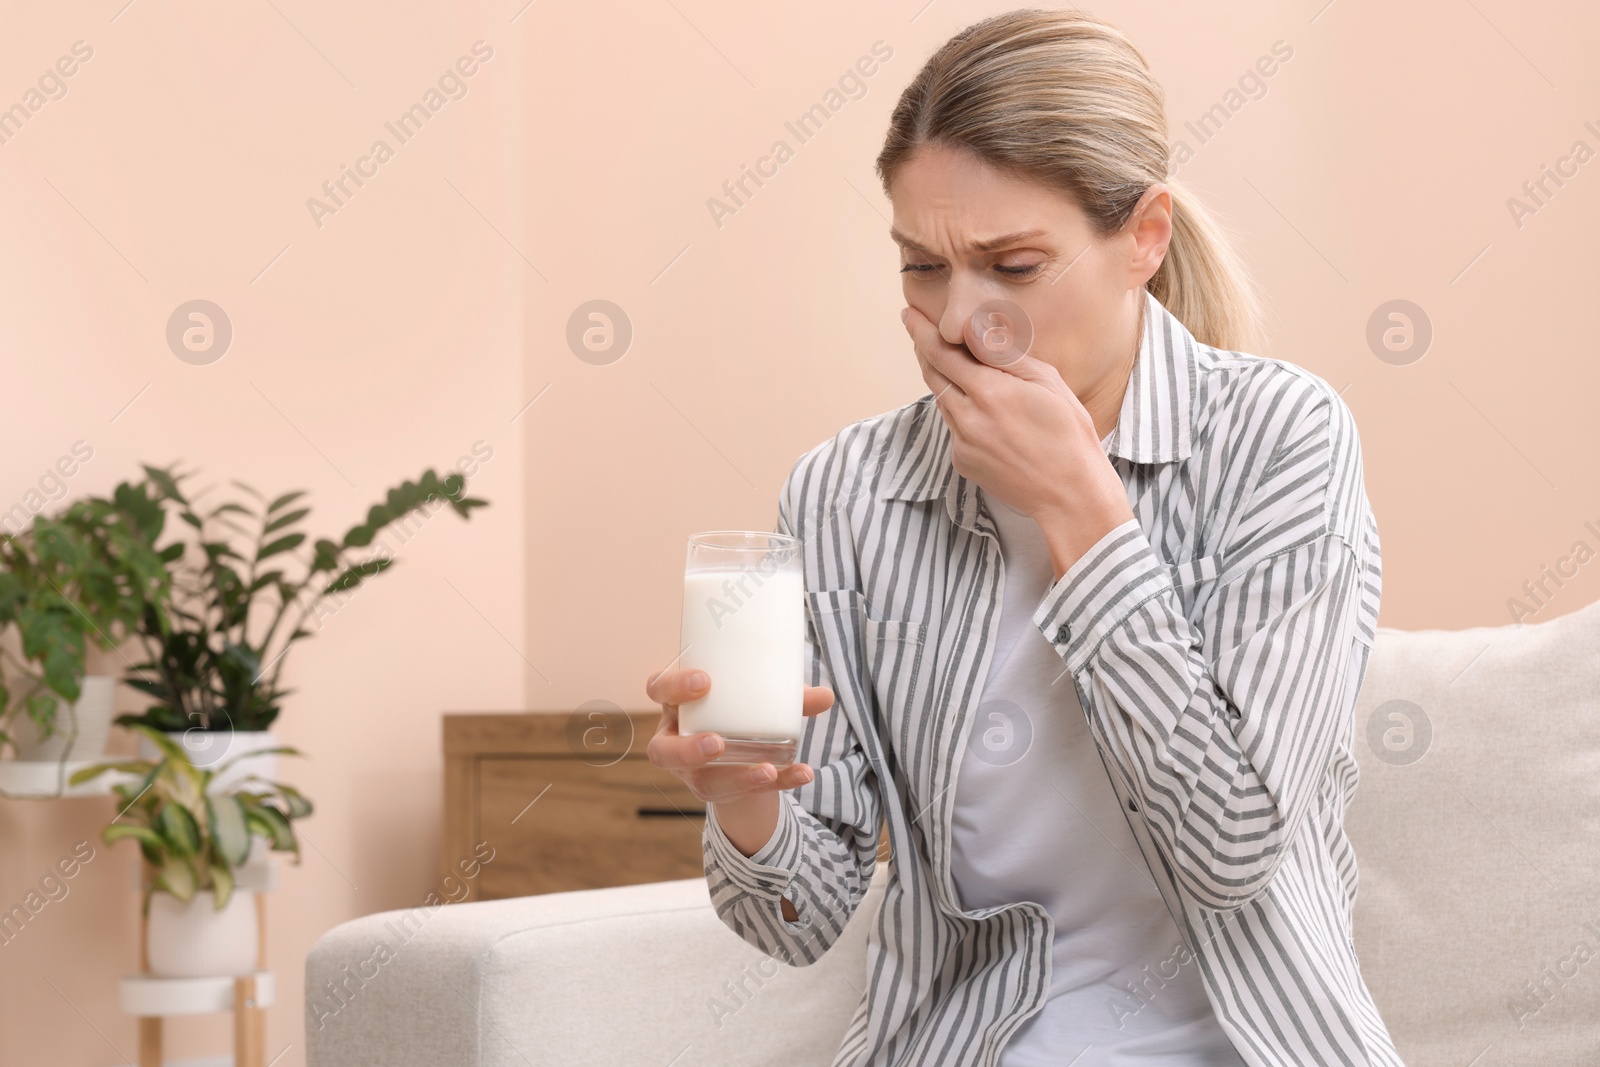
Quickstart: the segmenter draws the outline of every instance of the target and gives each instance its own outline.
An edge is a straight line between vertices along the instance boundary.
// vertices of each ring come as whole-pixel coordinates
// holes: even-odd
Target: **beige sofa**
[[[1355,937],[1365,976],[1409,1067],[1600,1066],[1600,603],[1545,623],[1454,631],[1382,631],[1357,711],[1356,745],[1362,776],[1347,824],[1361,866]],[[586,1065],[797,1067],[827,1064],[863,989],[866,924],[881,898],[886,867],[880,866],[872,891],[841,942],[814,967],[783,967],[735,937],[714,915],[703,879],[451,906],[426,916],[385,913],[342,924],[322,938],[307,961],[307,1046],[310,1067]]]

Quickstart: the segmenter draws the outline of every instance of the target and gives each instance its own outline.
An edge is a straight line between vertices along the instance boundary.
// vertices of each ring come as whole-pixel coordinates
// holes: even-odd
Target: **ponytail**
[[[1262,341],[1260,292],[1236,253],[1230,239],[1208,210],[1174,180],[1167,180],[1172,202],[1172,235],[1164,260],[1146,287],[1201,343],[1222,349],[1259,353]]]

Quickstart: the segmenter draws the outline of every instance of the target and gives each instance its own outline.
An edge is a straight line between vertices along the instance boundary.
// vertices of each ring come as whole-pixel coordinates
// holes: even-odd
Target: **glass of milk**
[[[724,737],[725,749],[716,760],[729,763],[770,763],[779,768],[794,762],[803,725],[805,611],[800,543],[796,538],[773,532],[745,531],[709,531],[689,537],[683,600],[680,668],[705,670],[711,680],[707,695],[679,706],[679,734],[712,731]]]

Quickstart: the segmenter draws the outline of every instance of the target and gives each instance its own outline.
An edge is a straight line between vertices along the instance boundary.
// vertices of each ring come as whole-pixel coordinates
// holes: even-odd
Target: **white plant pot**
[[[150,901],[147,950],[151,974],[158,977],[189,978],[250,975],[258,968],[258,924],[254,891],[236,889],[225,908],[217,911],[213,892],[205,889],[186,904],[166,892],[153,892]]]
[[[12,731],[19,761],[58,762],[65,758],[75,760],[98,760],[104,757],[113,713],[116,678],[108,675],[89,675],[83,679],[79,700],[72,704],[59,703],[51,736],[41,740],[33,722],[24,712],[16,716]]]
[[[217,793],[240,791],[251,792],[260,787],[253,785],[234,788],[246,778],[255,775],[270,781],[276,780],[278,771],[278,757],[274,754],[251,755],[281,744],[271,731],[207,731],[196,729],[180,732],[167,732],[166,736],[185,749],[195,766],[210,770],[233,760],[232,766],[211,781],[208,792]],[[141,735],[139,742],[139,757],[147,759],[160,759],[160,753],[153,742]]]

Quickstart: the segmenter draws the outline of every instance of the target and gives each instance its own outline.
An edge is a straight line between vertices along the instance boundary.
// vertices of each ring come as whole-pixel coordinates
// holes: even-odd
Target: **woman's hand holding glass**
[[[662,706],[662,716],[646,752],[651,763],[678,776],[697,798],[715,807],[706,817],[715,818],[726,836],[744,855],[751,855],[769,840],[777,825],[779,792],[810,782],[815,775],[808,765],[797,762],[778,769],[772,763],[740,764],[712,762],[724,749],[723,737],[710,731],[681,736],[678,729],[678,704],[704,696],[712,683],[704,671],[668,669],[654,675],[645,683],[648,697]],[[802,711],[807,718],[822,713],[834,705],[832,688],[805,686]]]

